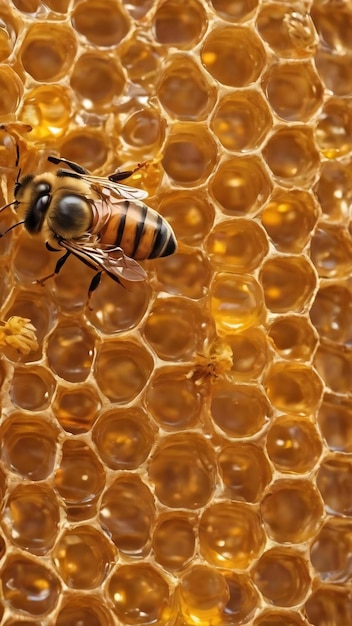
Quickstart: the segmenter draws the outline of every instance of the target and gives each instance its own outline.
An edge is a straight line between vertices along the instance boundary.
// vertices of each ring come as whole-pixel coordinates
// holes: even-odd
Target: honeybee
[[[1,211],[12,205],[18,211],[21,219],[1,235],[22,224],[31,235],[42,235],[48,251],[58,251],[63,248],[66,252],[60,258],[51,274],[37,281],[41,284],[58,273],[71,253],[96,272],[89,286],[88,299],[99,284],[103,271],[120,284],[121,278],[127,281],[144,281],[147,274],[137,261],[168,256],[175,252],[177,245],[174,233],[168,222],[153,209],[144,204],[143,200],[148,194],[144,191],[121,183],[145,164],[138,165],[134,170],[116,172],[105,178],[94,176],[78,164],[63,158],[49,156],[48,161],[55,165],[63,164],[66,168],[37,175],[30,174],[22,177],[19,169],[14,188],[14,201],[2,207]],[[19,157],[17,150],[17,166]]]

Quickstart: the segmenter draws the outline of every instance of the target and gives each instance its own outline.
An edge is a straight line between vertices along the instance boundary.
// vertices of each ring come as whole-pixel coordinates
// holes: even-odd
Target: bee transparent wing
[[[60,237],[60,245],[77,257],[95,269],[104,271],[112,278],[119,282],[121,278],[132,282],[145,280],[147,276],[145,271],[138,262],[124,254],[123,249],[112,246],[106,246],[89,242],[89,239],[75,240],[68,240]]]
[[[149,195],[146,191],[117,182],[111,181],[107,178],[101,178],[93,176],[89,174],[90,175],[82,175],[82,178],[87,182],[92,185],[96,188],[104,193],[104,189],[111,193],[116,197],[126,199],[135,199],[140,200],[145,198]]]

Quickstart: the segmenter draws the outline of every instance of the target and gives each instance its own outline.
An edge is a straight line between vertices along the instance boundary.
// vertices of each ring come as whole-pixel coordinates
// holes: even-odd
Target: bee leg
[[[87,304],[88,308],[92,311],[93,310],[91,306],[90,305],[90,301],[92,293],[96,290],[99,285],[101,281],[102,272],[100,271],[94,276],[90,284],[88,291],[88,295]]]
[[[54,164],[57,164],[62,163],[68,166],[75,172],[79,174],[85,175],[89,174],[88,170],[87,170],[78,164],[74,162],[72,162],[66,159],[57,157],[49,156],[48,161]]]
[[[72,252],[68,251],[57,261],[54,271],[50,274],[42,278],[37,280],[36,283],[42,285],[49,279],[57,275],[60,271],[62,267]]]
[[[113,182],[118,182],[130,177],[137,171],[142,168],[146,166],[148,162],[146,161],[137,165],[133,170],[125,171],[118,171],[108,176],[108,180],[112,181]]]

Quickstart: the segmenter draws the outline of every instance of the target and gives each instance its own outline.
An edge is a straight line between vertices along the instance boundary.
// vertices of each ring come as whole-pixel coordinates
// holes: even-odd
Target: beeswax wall
[[[146,161],[150,162],[128,182],[149,191],[149,203],[172,224],[180,246],[176,255],[145,263],[149,281],[121,287],[105,276],[88,309],[85,302],[92,272],[78,260],[70,259],[58,277],[41,286],[34,282],[52,271],[58,256],[18,227],[0,241],[0,296],[2,320],[14,315],[29,318],[37,330],[38,348],[25,356],[5,349],[1,359],[0,484],[0,620],[1,626],[233,626],[347,626],[352,624],[351,560],[352,548],[352,282],[351,204],[352,200],[352,7],[348,1],[186,0],[0,0],[0,123],[13,125],[0,132],[1,204],[11,202],[18,142],[22,174],[46,170],[50,153],[74,160],[100,176]],[[11,208],[0,214],[1,232],[17,221]],[[14,132],[14,121],[33,126],[31,133]]]

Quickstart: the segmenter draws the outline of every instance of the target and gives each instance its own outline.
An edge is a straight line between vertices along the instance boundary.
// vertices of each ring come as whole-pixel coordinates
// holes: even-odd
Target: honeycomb
[[[127,182],[149,191],[150,203],[172,224],[179,242],[177,254],[144,264],[149,280],[120,287],[106,276],[86,307],[91,270],[71,257],[59,275],[41,287],[35,281],[53,270],[57,257],[19,227],[1,239],[0,288],[2,329],[9,327],[11,317],[25,318],[38,335],[23,353],[15,342],[1,346],[0,492],[2,496],[0,550],[1,626],[233,626],[348,626],[352,624],[352,350],[352,177],[352,6],[348,0],[19,0],[0,0],[0,122],[11,130],[0,130],[1,205],[12,201],[17,143],[22,173],[46,171],[48,154],[72,159],[102,177],[145,160],[149,163]],[[1,233],[17,221],[9,208],[0,215]]]

